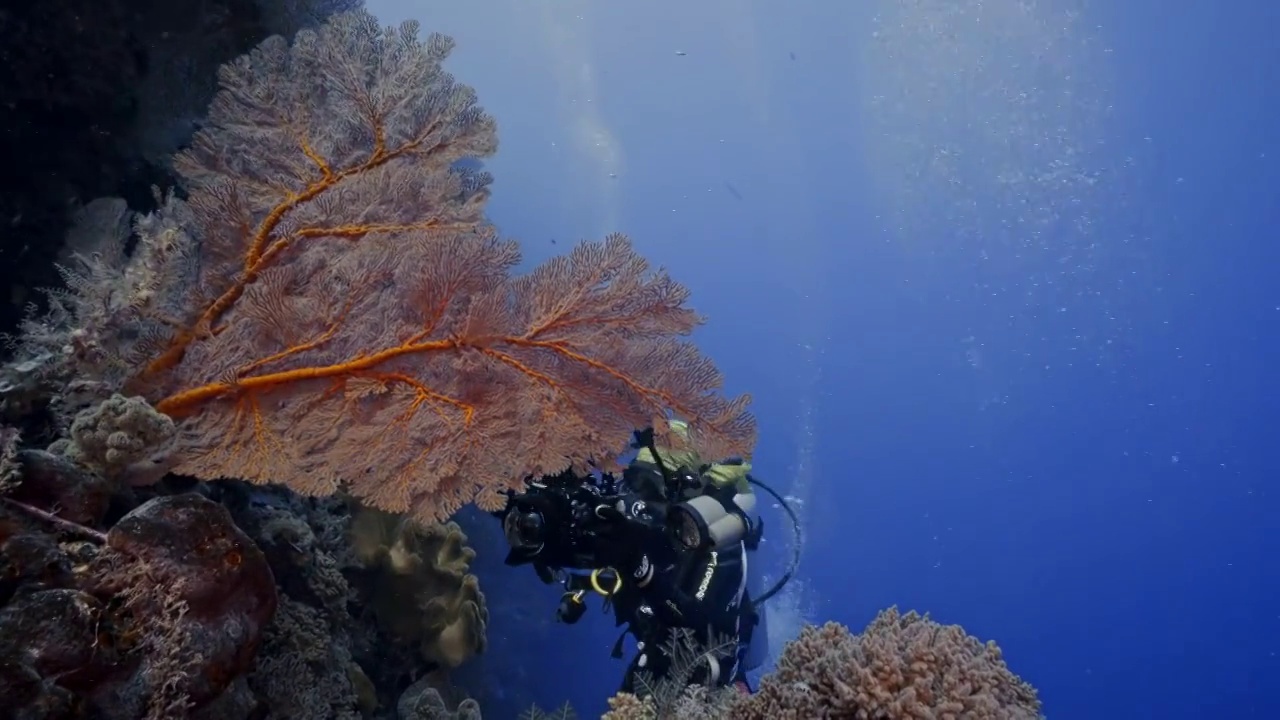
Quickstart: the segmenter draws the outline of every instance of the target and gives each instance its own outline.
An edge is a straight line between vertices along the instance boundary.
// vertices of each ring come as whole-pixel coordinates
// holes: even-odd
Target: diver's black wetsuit
[[[711,552],[691,563],[683,572],[683,582],[679,582],[682,569],[675,567],[655,573],[652,589],[642,588],[637,599],[626,606],[618,599],[614,603],[618,625],[627,620],[638,641],[637,654],[628,667],[622,686],[624,692],[637,692],[637,672],[648,672],[656,682],[672,672],[670,652],[673,628],[687,628],[693,632],[686,650],[699,656],[689,683],[708,685],[724,685],[739,679],[738,667],[742,628],[742,604],[745,598],[745,555],[740,542],[738,548],[725,552]]]
[[[625,625],[637,641],[637,654],[628,667],[622,686],[624,692],[637,692],[637,672],[649,673],[652,682],[661,681],[673,670],[669,652],[675,628],[686,628],[691,631],[689,654],[699,657],[689,683],[721,686],[739,679],[739,658],[750,632],[750,620],[742,617],[746,594],[746,549],[741,541],[727,550],[673,553],[666,543],[639,548],[634,560],[628,564],[620,591],[610,598],[617,626]],[[665,515],[662,503],[647,503],[634,494],[627,498],[623,512],[631,520],[661,528]],[[614,655],[621,656],[621,637]]]

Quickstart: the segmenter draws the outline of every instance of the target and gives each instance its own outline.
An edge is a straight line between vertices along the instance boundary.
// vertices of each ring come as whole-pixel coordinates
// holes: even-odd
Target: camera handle
[[[586,608],[585,599],[586,591],[580,589],[575,591],[566,591],[562,596],[556,615],[558,621],[567,624],[574,624],[585,614]]]

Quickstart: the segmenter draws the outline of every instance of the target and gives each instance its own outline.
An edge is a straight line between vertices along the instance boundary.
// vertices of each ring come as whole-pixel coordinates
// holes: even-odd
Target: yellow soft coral
[[[484,649],[488,612],[476,576],[469,573],[469,565],[475,554],[466,544],[467,538],[456,523],[422,525],[410,519],[375,510],[363,510],[356,516],[352,530],[353,547],[366,566],[377,571],[372,601],[379,624],[392,636],[406,643],[417,643],[424,658],[444,668],[456,667]]]

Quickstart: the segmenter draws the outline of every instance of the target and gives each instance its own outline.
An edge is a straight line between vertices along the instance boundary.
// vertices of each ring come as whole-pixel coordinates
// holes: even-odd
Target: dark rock
[[[108,548],[146,567],[146,575],[154,582],[173,588],[188,607],[188,616],[200,619],[221,618],[229,612],[244,613],[245,618],[263,622],[270,619],[276,603],[274,580],[261,551],[233,521],[226,508],[197,494],[183,494],[152,499],[128,514],[107,533]]]
[[[273,615],[278,601],[275,582],[264,555],[234,523],[225,508],[197,494],[154,498],[130,513],[108,532],[107,549],[95,564],[99,589],[114,589],[127,597],[133,625],[148,653],[142,672],[149,680],[143,684],[163,687],[165,691],[198,707],[221,695],[231,683],[250,669],[265,627]]]
[[[64,520],[91,527],[100,523],[111,501],[112,485],[101,477],[80,467],[63,456],[37,449],[25,449],[17,452],[15,459],[19,469],[20,481],[7,497],[53,513]]]
[[[31,668],[42,678],[56,678],[58,685],[74,692],[82,692],[91,688],[113,673],[118,661],[113,645],[102,633],[104,612],[102,604],[91,595],[74,589],[51,589],[20,595],[0,613],[0,659]]]
[[[0,545],[0,602],[7,602],[20,588],[27,591],[70,586],[73,581],[71,560],[49,535],[23,533],[11,536]]]
[[[0,720],[76,720],[80,718],[87,718],[85,706],[69,691],[41,678],[35,670],[27,665],[7,659],[0,658],[0,698],[4,698],[0,710]]]

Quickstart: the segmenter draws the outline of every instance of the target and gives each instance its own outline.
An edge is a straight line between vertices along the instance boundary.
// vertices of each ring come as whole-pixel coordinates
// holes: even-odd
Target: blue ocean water
[[[858,629],[889,604],[916,609],[1000,644],[1012,669],[1039,687],[1049,718],[1280,718],[1280,610],[1277,379],[1267,360],[1280,357],[1279,202],[1280,6],[1253,0],[1224,4],[1060,0],[674,1],[485,0],[448,4],[371,0],[368,6],[388,24],[410,18],[459,40],[448,69],[474,88],[500,127],[492,217],[534,264],[582,240],[621,230],[693,290],[695,306],[710,319],[698,340],[727,373],[729,391],[753,393],[762,431],[755,468],[799,507],[807,535],[800,577],[773,607],[774,649],[804,621],[838,620]],[[574,628],[549,624],[557,595],[524,572],[500,567],[501,539],[473,532],[493,619],[485,668],[510,682],[494,706],[574,702],[587,716],[602,709],[624,666],[607,657],[616,633],[598,612]],[[787,556],[787,522],[772,513],[763,562],[778,574]]]

